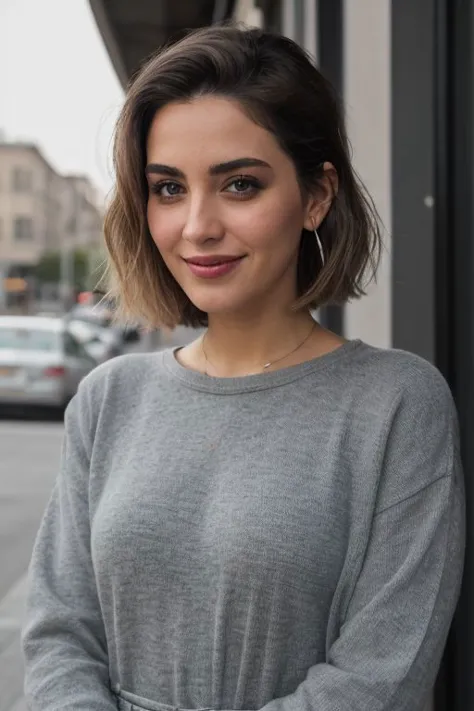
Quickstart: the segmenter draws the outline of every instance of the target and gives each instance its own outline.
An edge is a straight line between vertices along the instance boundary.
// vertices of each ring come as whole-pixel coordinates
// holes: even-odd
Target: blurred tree
[[[39,282],[46,283],[59,283],[60,279],[60,256],[59,252],[53,252],[49,251],[44,253],[40,260],[37,264],[34,271],[35,275]]]
[[[106,290],[106,285],[104,278],[106,269],[106,259],[104,250],[101,248],[90,249],[87,254],[88,264],[88,269],[87,290],[93,291],[93,290],[97,289]]]
[[[80,290],[85,290],[88,288],[89,266],[89,259],[88,254],[85,250],[78,249],[73,252],[73,272],[74,270],[73,282],[75,287]]]
[[[73,273],[72,278],[73,286],[79,290],[92,290],[100,280],[104,269],[104,254],[98,250],[75,249],[73,253]],[[49,251],[44,253],[34,270],[34,275],[39,283],[59,284],[61,279],[61,256],[59,251]]]

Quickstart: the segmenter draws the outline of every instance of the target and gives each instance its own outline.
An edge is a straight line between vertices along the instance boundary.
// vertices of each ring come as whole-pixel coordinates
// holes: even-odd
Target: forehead
[[[176,162],[178,157],[188,158],[200,154],[209,164],[223,159],[223,151],[227,154],[224,158],[231,159],[238,155],[257,155],[261,157],[263,153],[280,151],[278,144],[273,135],[250,119],[239,104],[235,101],[219,97],[200,97],[187,102],[178,102],[169,104],[157,112],[152,122],[147,139],[147,162]]]

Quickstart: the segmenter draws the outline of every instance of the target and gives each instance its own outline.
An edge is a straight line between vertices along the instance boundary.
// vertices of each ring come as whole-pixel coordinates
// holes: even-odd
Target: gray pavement
[[[24,703],[22,698],[23,670],[20,646],[20,636],[26,587],[26,572],[34,539],[58,469],[63,426],[60,422],[9,421],[2,420],[0,426],[0,711],[23,711]]]

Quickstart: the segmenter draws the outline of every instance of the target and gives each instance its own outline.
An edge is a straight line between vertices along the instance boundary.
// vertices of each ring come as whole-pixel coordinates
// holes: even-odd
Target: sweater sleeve
[[[87,408],[82,388],[68,406],[65,417],[65,434],[59,474],[37,537],[30,566],[26,621],[23,633],[23,649],[25,660],[25,693],[30,711],[116,711],[116,704],[109,689],[107,646],[91,557],[88,489],[90,445],[87,423]]]
[[[263,711],[416,711],[422,708],[434,683],[458,597],[461,582],[464,552],[464,490],[458,447],[456,417],[450,394],[444,383],[428,393],[418,384],[402,398],[392,421],[384,454],[376,507],[367,544],[363,550],[363,561],[341,622],[338,637],[328,650],[326,662],[310,668],[305,679],[292,694],[272,701],[263,707]]]

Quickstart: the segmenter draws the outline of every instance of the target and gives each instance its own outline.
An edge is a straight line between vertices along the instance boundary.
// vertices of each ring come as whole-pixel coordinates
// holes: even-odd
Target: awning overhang
[[[143,62],[148,57],[172,38],[178,37],[187,30],[209,25],[214,22],[226,19],[232,15],[234,0],[89,0],[91,9],[112,63],[121,84],[125,87],[130,79]]]

